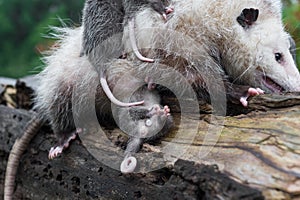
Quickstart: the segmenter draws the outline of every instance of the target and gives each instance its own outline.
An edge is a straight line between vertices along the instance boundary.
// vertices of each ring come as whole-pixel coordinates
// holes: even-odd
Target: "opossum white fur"
[[[141,55],[137,48],[135,43],[134,28],[131,18],[137,10],[143,7],[150,7],[166,19],[168,12],[172,12],[172,9],[165,6],[167,2],[159,0],[120,0],[116,1],[104,0],[101,1],[87,0],[84,7],[83,12],[83,34],[82,55],[86,55],[89,57],[89,61],[96,66],[102,66],[96,61],[99,55],[99,52],[94,50],[102,47],[99,47],[104,41],[112,36],[122,32],[124,24],[130,24],[132,46],[135,47],[135,53],[138,58],[143,61],[150,62],[154,61]],[[144,101],[127,103],[121,102],[115,98],[110,89],[105,78],[105,71],[104,66],[100,70],[100,82],[103,90],[111,101],[113,103],[119,106],[129,107],[130,106],[140,105],[144,103],[142,102]]]
[[[145,9],[136,15],[136,31],[139,47],[146,47],[157,46],[167,53],[161,55],[155,51],[146,51],[152,58],[156,56],[162,60],[167,56],[173,54],[175,61],[168,64],[183,74],[197,89],[199,96],[208,87],[218,90],[223,89],[214,85],[220,81],[224,81],[258,87],[270,92],[289,91],[300,91],[300,76],[289,51],[289,35],[284,31],[281,19],[281,3],[277,0],[249,0],[245,1],[231,0],[203,0],[199,1],[187,0],[174,0],[172,4],[174,8],[173,16],[166,23],[161,20],[160,16],[151,15],[150,9]],[[73,131],[76,127],[72,115],[82,115],[81,111],[86,111],[85,106],[90,103],[87,99],[93,99],[93,94],[91,87],[99,84],[98,75],[85,56],[80,57],[83,29],[79,28],[74,30],[68,29],[62,31],[60,47],[56,49],[46,59],[47,66],[39,76],[40,83],[35,100],[36,108],[43,118],[50,121],[55,133],[66,134]],[[254,8],[259,10],[259,15],[256,22],[246,29],[239,24],[236,19],[245,8]],[[101,113],[107,113],[108,101],[100,87],[96,87],[98,97],[95,107],[100,108]],[[116,63],[115,74],[124,73],[129,65],[124,59],[120,64]],[[150,64],[141,63],[136,69],[137,73],[149,70]],[[127,50],[131,51],[128,37],[128,31],[125,31],[123,40]],[[284,60],[279,64],[275,59],[275,53],[282,53]],[[168,34],[170,30],[180,32],[182,37],[172,37]],[[74,88],[80,89],[81,93],[75,94],[76,98],[72,98]],[[107,74],[108,82],[113,82],[114,74]],[[81,110],[72,112],[72,107],[75,103]],[[183,66],[181,58],[189,62]],[[193,43],[186,43],[185,36]],[[180,79],[176,86],[180,87]],[[173,79],[168,81],[176,83]]]
[[[233,84],[241,84],[262,89],[267,92],[296,91],[300,91],[300,75],[290,52],[289,34],[285,32],[282,22],[281,10],[282,6],[280,0],[246,0],[242,1],[232,0],[203,0],[199,1],[191,0],[184,1],[178,0],[173,0],[172,5],[174,8],[173,16],[164,24],[146,8],[135,16],[137,41],[140,48],[145,48],[144,55],[154,57],[165,58],[152,51],[156,47],[164,48],[166,55],[177,53],[182,57],[191,62],[194,67],[202,73],[206,71],[205,76],[210,74],[213,78],[217,73],[227,77]],[[241,14],[244,9],[249,9],[251,8],[258,9],[259,13],[258,18],[252,25],[246,28],[241,26],[237,21],[237,17]],[[123,39],[127,51],[132,52],[131,48],[128,44],[128,28],[124,35]],[[164,32],[176,32],[181,33],[181,37],[174,38],[169,34],[164,34]],[[276,52],[282,54],[282,58],[280,62],[276,61],[275,56]],[[203,53],[202,55],[194,56],[200,48]],[[192,39],[194,43],[185,43],[186,38]],[[187,77],[197,76],[197,74],[189,74]],[[189,73],[188,66],[185,71]]]
[[[44,58],[46,68],[38,75],[39,83],[36,93],[34,110],[38,111],[36,119],[29,123],[20,141],[25,141],[23,145],[19,145],[21,142],[16,142],[12,151],[18,153],[11,154],[8,162],[5,183],[4,199],[8,200],[12,199],[15,177],[17,170],[19,159],[33,136],[37,133],[39,127],[47,120],[50,124],[59,141],[59,149],[62,150],[65,141],[74,136],[74,132],[77,128],[91,130],[95,127],[90,127],[90,120],[96,114],[100,117],[104,115],[112,115],[110,102],[100,86],[98,73],[88,60],[87,56],[80,56],[83,30],[80,28],[73,29],[63,28],[55,30],[59,32],[57,36],[60,40],[56,47]],[[134,120],[127,119],[126,109],[131,110],[131,108],[122,108],[119,112],[120,120],[125,127],[127,122],[127,130],[133,130],[135,137],[128,141],[128,145],[125,152],[125,157],[121,167],[124,172],[134,172],[135,166],[130,162],[135,160],[133,156],[139,149],[145,138],[138,138],[140,134],[149,135],[148,141],[162,136],[167,133],[172,124],[172,119],[169,113],[169,108],[160,106],[160,99],[157,93],[153,90],[146,91],[138,90],[132,94],[133,102],[145,98],[145,105],[134,107],[139,111],[134,114]],[[107,71],[107,80],[111,88],[114,88],[118,80],[126,73],[130,73],[135,67],[133,63],[124,59],[116,59],[110,61],[110,67]],[[132,87],[139,82],[145,84],[144,80],[134,79],[134,75],[131,80],[121,86],[123,90],[132,91]],[[157,112],[153,112],[151,108],[156,108]],[[50,158],[54,156],[49,154]]]
[[[34,109],[38,111],[47,120],[49,120],[55,133],[66,133],[74,130],[75,126],[72,115],[79,116],[88,110],[89,104],[95,102],[87,102],[96,98],[96,112],[101,115],[111,115],[111,107],[110,102],[101,88],[99,84],[99,75],[93,65],[88,60],[88,56],[79,56],[80,54],[82,35],[83,32],[82,27],[74,29],[65,28],[61,29],[57,29],[60,43],[56,44],[61,48],[55,48],[44,57],[44,60],[47,67],[40,73],[37,76],[39,80],[39,86],[36,90],[36,96],[34,100],[35,104]],[[128,73],[131,70],[135,68],[134,64],[129,61],[122,59],[117,59],[111,61],[107,70],[107,81],[113,89],[119,77],[123,76],[124,72]],[[124,84],[124,90],[133,87],[128,81],[128,85]],[[79,91],[81,92],[77,94],[73,93]],[[144,83],[144,79],[139,81]],[[152,107],[146,103],[144,105]],[[74,110],[74,106],[79,109]],[[140,80],[131,80],[134,82]]]

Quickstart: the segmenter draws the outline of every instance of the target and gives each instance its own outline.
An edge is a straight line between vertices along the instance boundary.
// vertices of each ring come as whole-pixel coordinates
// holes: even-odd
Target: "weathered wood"
[[[19,199],[27,198],[32,199],[100,199],[203,199],[201,198],[214,199],[220,198],[227,199],[263,199],[262,195],[258,190],[252,189],[245,185],[236,182],[232,180],[227,176],[219,172],[215,165],[209,166],[197,164],[188,161],[178,160],[173,167],[166,167],[151,173],[143,174],[122,175],[119,171],[113,169],[96,160],[79,141],[75,141],[65,153],[59,158],[50,161],[47,157],[47,153],[54,140],[50,130],[44,127],[42,130],[32,142],[22,159],[17,178],[17,189],[14,195]],[[0,141],[0,152],[4,161],[15,138],[21,135],[21,130],[29,119],[31,115],[29,112],[0,106],[0,120],[1,124],[0,132],[2,137]],[[0,182],[3,186],[4,170],[5,164],[0,164],[1,175]],[[118,148],[114,148],[102,156],[108,156],[114,152],[119,151]],[[1,186],[1,196],[3,191]]]
[[[44,127],[34,140],[23,157],[18,174],[16,195],[23,198],[40,199],[60,199],[64,198],[87,199],[99,198],[106,199],[132,199],[136,198],[147,199],[199,199],[205,197],[209,199],[261,199],[260,190],[267,199],[283,199],[300,198],[300,95],[295,93],[279,95],[263,95],[255,97],[250,100],[249,108],[245,109],[237,105],[232,105],[236,111],[245,114],[223,117],[203,114],[199,116],[194,113],[184,117],[177,113],[173,113],[176,125],[169,135],[153,146],[144,147],[140,154],[136,155],[140,164],[137,170],[146,171],[150,168],[160,168],[154,172],[129,175],[123,175],[117,170],[122,159],[123,151],[122,147],[126,144],[126,139],[120,130],[115,128],[107,130],[105,136],[96,129],[81,136],[81,142],[77,139],[61,157],[51,161],[47,159],[47,151],[55,144],[55,140],[49,128]],[[0,106],[0,154],[1,158],[0,167],[0,184],[3,184],[4,170],[9,150],[16,138],[22,133],[22,129],[31,116],[31,112]],[[179,106],[170,98],[165,98],[165,103],[171,107],[173,112]],[[210,113],[211,107],[201,104],[206,109],[206,113]],[[113,161],[109,167],[105,165],[109,159]],[[213,166],[218,166],[220,172]]]
[[[267,199],[282,199],[300,197],[300,191],[300,101],[299,94],[292,94],[274,95],[264,95],[252,98],[248,110],[244,110],[249,114],[241,114],[236,116],[218,117],[202,114],[200,120],[195,116],[191,114],[185,122],[188,123],[179,135],[176,129],[168,136],[163,139],[161,143],[155,149],[162,152],[162,157],[156,157],[155,161],[151,161],[154,168],[165,163],[172,163],[178,158],[199,163],[203,163],[212,165],[217,164],[222,171],[241,183],[245,183],[250,186],[258,189],[263,192]],[[91,152],[100,152],[101,148],[93,143],[96,139],[83,136],[83,142]],[[148,166],[149,164],[145,162],[149,160],[148,155],[142,155],[138,157],[141,165]],[[176,127],[181,126],[184,120],[175,114],[175,119]],[[195,126],[197,122],[199,128],[196,135],[191,135]],[[173,148],[164,148],[172,143]],[[148,170],[142,167],[138,170]],[[94,153],[96,156],[100,154]]]

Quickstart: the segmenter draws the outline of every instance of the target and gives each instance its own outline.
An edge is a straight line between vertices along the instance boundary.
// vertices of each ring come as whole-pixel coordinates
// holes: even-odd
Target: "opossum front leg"
[[[248,101],[247,101],[250,96],[254,96],[262,94],[264,94],[264,91],[259,88],[251,88],[251,86],[248,90],[247,94],[246,95],[241,97],[240,100],[240,101],[244,107],[247,107],[248,105]]]
[[[55,147],[51,147],[50,151],[49,152],[48,157],[49,159],[53,159],[63,152],[63,150],[69,147],[70,142],[76,138],[78,134],[79,134],[83,131],[82,130],[81,128],[77,128],[75,131],[70,134],[70,136],[62,140],[64,141],[60,142],[60,145],[59,145]]]
[[[170,118],[170,110],[168,106],[160,107],[160,105],[154,105],[151,109],[147,109],[148,112],[143,112],[146,110],[141,108],[142,111],[134,110],[130,115],[136,115],[132,117],[138,116],[140,120],[138,121],[137,126],[137,137],[131,137],[128,142],[125,152],[125,157],[120,166],[121,173],[131,173],[135,170],[137,163],[137,159],[131,155],[139,151],[145,139],[146,140],[153,140],[161,136],[168,131],[162,129],[165,125],[169,116]],[[149,137],[149,139],[145,138]],[[168,129],[169,127],[165,128]],[[169,126],[169,124],[166,125]]]
[[[227,82],[225,85],[227,89],[227,94],[228,100],[234,103],[240,103],[245,107],[249,106],[248,105],[248,98],[252,96],[261,95],[259,94],[264,94],[264,91],[259,88],[254,88],[247,86],[234,84]]]

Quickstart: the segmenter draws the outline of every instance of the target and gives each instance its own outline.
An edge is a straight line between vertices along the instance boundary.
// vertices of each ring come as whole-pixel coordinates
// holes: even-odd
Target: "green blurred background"
[[[79,26],[81,21],[81,14],[84,2],[84,0],[14,0],[0,0],[0,36],[1,40],[0,51],[0,76],[16,78],[31,74],[37,73],[41,69],[42,63],[40,59],[41,53],[53,45],[54,40],[46,37],[50,31],[50,26],[62,26],[62,21],[68,26]],[[297,44],[297,63],[299,67],[300,65],[300,0],[286,0],[284,3],[284,9],[283,16],[286,29],[291,33]]]

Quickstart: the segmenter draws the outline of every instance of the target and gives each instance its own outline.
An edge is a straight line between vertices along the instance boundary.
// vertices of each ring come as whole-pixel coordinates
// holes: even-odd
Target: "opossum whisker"
[[[251,66],[251,65],[247,67],[245,71],[232,81],[232,83],[234,83],[238,81],[240,79],[253,67],[255,66]]]
[[[262,70],[262,73],[264,77],[266,77],[266,73],[264,67],[259,68]]]

